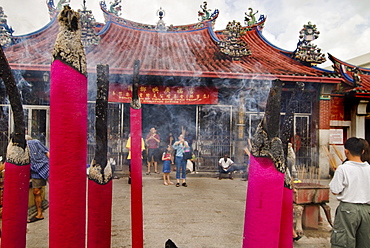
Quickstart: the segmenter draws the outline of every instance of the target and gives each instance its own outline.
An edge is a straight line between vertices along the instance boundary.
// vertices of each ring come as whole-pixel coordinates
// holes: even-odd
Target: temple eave
[[[9,63],[10,66],[12,70],[25,70],[42,71],[50,71],[50,64],[41,65],[37,64],[25,64],[13,63]]]

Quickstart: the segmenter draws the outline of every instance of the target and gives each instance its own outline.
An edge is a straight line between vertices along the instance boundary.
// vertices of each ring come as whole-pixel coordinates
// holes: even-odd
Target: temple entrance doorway
[[[201,171],[218,171],[218,161],[224,154],[228,154],[232,158],[234,151],[232,139],[232,106],[224,105],[199,105],[197,112],[197,136],[196,149],[197,169]]]
[[[183,131],[186,131],[187,139],[191,143],[196,137],[196,106],[192,105],[162,105],[142,104],[142,135],[144,140],[149,131],[152,127],[156,127],[157,131],[161,138],[161,149],[165,149],[169,142],[168,138],[170,133],[172,133],[176,141],[178,137]]]

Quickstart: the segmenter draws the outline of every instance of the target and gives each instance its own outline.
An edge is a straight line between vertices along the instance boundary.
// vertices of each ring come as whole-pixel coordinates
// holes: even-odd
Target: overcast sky
[[[299,31],[310,21],[317,26],[320,36],[314,43],[325,53],[330,53],[342,60],[347,60],[370,52],[370,9],[369,0],[208,0],[208,8],[212,10],[218,9],[220,13],[215,26],[216,30],[224,29],[229,21],[235,20],[243,23],[245,14],[251,6],[255,13],[258,9],[257,19],[261,13],[267,17],[263,34],[270,42],[276,46],[289,51],[295,50],[299,35]],[[158,21],[157,10],[161,7],[165,10],[166,14],[164,18],[166,25],[183,25],[195,23],[199,20],[197,14],[204,0],[122,0],[121,4],[122,8],[121,17],[134,21],[147,24],[154,24]],[[8,17],[8,23],[15,31],[14,35],[21,35],[36,31],[46,25],[50,21],[45,0],[0,0],[0,4]],[[99,0],[86,0],[86,7],[92,10],[97,21],[104,22],[103,16],[99,4]],[[70,6],[76,10],[82,7],[82,0],[71,0]],[[106,1],[108,7],[112,0]],[[331,65],[327,61],[324,66]],[[53,0],[57,6],[58,0]]]

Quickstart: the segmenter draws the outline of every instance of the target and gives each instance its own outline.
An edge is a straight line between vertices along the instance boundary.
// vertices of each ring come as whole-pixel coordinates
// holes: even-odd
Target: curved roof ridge
[[[345,92],[351,93],[355,93],[354,94],[360,97],[369,97],[370,89],[370,69],[362,67],[358,67],[349,63],[343,61],[339,59],[328,53],[329,59],[333,62],[333,66],[336,72],[341,76],[345,83],[347,83],[351,88]]]
[[[220,40],[217,36],[214,30],[213,31],[212,23],[209,22],[208,25],[208,32],[210,35],[213,41],[217,42],[216,43],[220,42]]]
[[[103,27],[98,33],[95,34],[99,36],[107,32],[109,29],[112,23],[113,22],[109,21],[107,23],[106,21],[106,25],[105,23]]]
[[[330,60],[334,63],[337,62],[341,64],[349,67],[353,69],[353,68],[357,68],[370,74],[370,68],[360,67],[349,63],[339,59],[331,54],[329,53],[328,52],[328,56]]]
[[[281,48],[273,44],[268,40],[264,36],[262,33],[262,31],[258,29],[255,30],[258,32],[256,32],[263,42],[264,42],[268,45],[274,48],[287,55],[292,55],[293,53],[293,51],[289,51]]]
[[[39,35],[44,32],[46,31],[52,26],[56,23],[57,16],[54,16],[45,26],[31,33],[22,35],[15,36],[11,37],[14,39],[14,42],[11,46],[20,42],[21,41],[29,39],[35,36]]]
[[[109,12],[106,5],[105,1],[100,2],[101,11],[102,9],[107,25],[110,21],[119,25],[127,27],[132,29],[139,30],[157,32],[186,32],[204,29],[208,27],[208,23],[214,22],[217,18],[220,12],[216,9],[212,15],[210,19],[204,21],[191,24],[174,26],[173,25],[167,26],[167,31],[163,31],[157,30],[157,25],[153,24],[145,24],[133,21],[120,17]],[[102,34],[102,32],[99,33]]]
[[[369,94],[370,92],[370,70],[369,68],[359,67],[343,61],[335,57],[329,53],[328,52],[329,59],[333,62],[335,70],[344,80],[351,87],[347,92],[357,93],[355,94],[364,93]]]

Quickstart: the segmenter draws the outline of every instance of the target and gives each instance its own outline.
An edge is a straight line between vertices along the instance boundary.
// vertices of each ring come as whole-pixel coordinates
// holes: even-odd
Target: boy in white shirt
[[[332,231],[331,240],[331,248],[340,247],[355,248],[370,247],[370,165],[360,159],[364,151],[364,142],[358,138],[352,137],[347,140],[344,145],[345,150],[345,154],[348,160],[337,168],[333,178],[329,185],[332,193],[336,195],[340,203],[336,211],[334,226]]]

